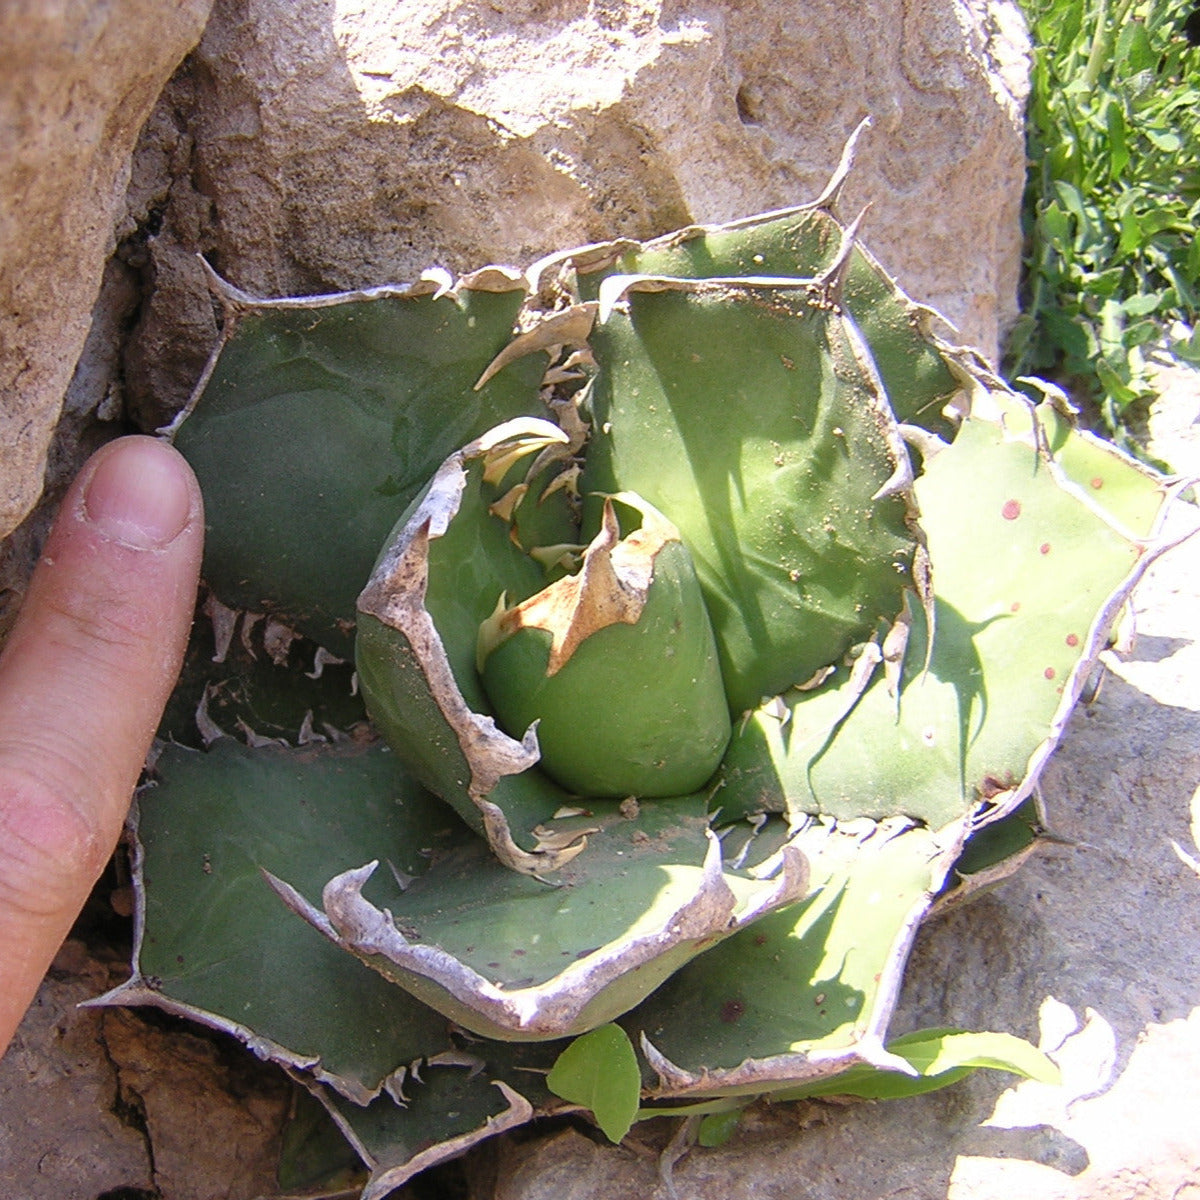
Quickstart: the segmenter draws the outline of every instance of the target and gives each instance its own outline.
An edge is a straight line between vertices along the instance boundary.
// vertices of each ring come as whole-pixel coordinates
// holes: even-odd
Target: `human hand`
[[[202,501],[191,469],[173,448],[147,437],[129,437],[106,445],[88,461],[66,496],[0,661],[0,1050],[2,1054],[51,961],[114,848],[147,750],[179,671],[193,613],[203,534]]]

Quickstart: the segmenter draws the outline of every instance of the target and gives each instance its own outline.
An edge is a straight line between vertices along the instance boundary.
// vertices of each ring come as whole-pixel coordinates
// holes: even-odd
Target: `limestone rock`
[[[160,1019],[147,1021],[132,1011],[77,1008],[115,982],[122,967],[93,957],[79,939],[67,941],[0,1065],[0,1179],[5,1195],[41,1200],[162,1196],[163,1200],[249,1200],[276,1193],[274,1177],[282,1129],[292,1100],[292,1086],[277,1069],[260,1064],[237,1043]]]
[[[175,178],[172,205],[198,187],[213,213],[204,236],[164,228],[156,240],[156,285],[181,295],[195,283],[172,282],[172,270],[195,269],[162,253],[163,240],[201,251],[236,285],[261,295],[299,294],[410,280],[431,264],[462,272],[491,261],[525,264],[557,248],[622,235],[646,238],[692,222],[718,221],[814,198],[836,163],[843,140],[864,115],[875,120],[844,204],[849,213],[870,201],[865,240],[912,293],[959,323],[964,337],[994,356],[999,330],[1014,315],[1020,245],[1018,210],[1024,175],[1023,113],[1027,42],[1013,0],[891,0],[851,8],[834,0],[699,3],[695,0],[352,0],[335,6],[311,0],[218,0],[204,38],[176,84],[187,89],[186,125],[194,145],[188,179]],[[158,360],[194,345],[195,323],[173,300],[143,313],[138,332]],[[163,380],[159,404],[178,407],[185,395]],[[137,363],[126,365],[129,386],[150,393]]]
[[[282,1129],[292,1100],[292,1086],[281,1072],[265,1070],[236,1044],[176,1029],[157,1029],[132,1012],[115,1010],[105,1014],[104,1035],[107,1049],[116,1067],[122,1097],[143,1115],[148,1146],[153,1150],[154,1184],[158,1195],[175,1200],[254,1200],[276,1192],[275,1175]],[[205,1141],[202,1151],[197,1144],[198,1135]]]
[[[0,112],[13,140],[2,190],[5,245],[17,247],[0,268],[0,446],[0,534],[12,528],[40,490],[47,442],[92,317],[123,340],[92,337],[74,386],[76,411],[106,400],[150,430],[183,404],[216,328],[194,255],[202,252],[237,285],[265,295],[294,294],[410,279],[432,264],[464,272],[491,260],[525,263],[553,248],[620,235],[651,236],[693,221],[716,221],[813,197],[847,134],[864,114],[876,121],[845,202],[848,211],[871,201],[867,240],[916,297],[944,311],[988,354],[1016,307],[1027,41],[1014,0],[893,0],[849,10],[832,0],[807,0],[803,6],[687,0],[359,0],[336,5],[311,0],[217,0],[198,50],[185,62],[155,107],[130,165],[131,147],[165,78],[199,34],[212,0],[42,6],[23,0],[0,15],[5,72]],[[121,249],[99,294],[103,261],[116,243]]]
[[[0,246],[0,426],[0,537],[14,529],[40,494],[48,444],[89,327],[105,261],[112,252],[114,223],[123,206],[133,145],[167,79],[201,34],[212,0],[116,0],[100,5],[84,0],[45,4],[37,0],[16,0],[0,7]]]
[[[105,987],[109,978],[103,966],[90,960],[78,942],[68,943],[22,1023],[7,1054],[0,1061],[0,1179],[7,1195],[44,1200],[112,1194],[146,1194],[151,1181],[151,1163],[145,1139],[118,1104],[116,1070],[102,1048],[102,1014],[75,1007]]]

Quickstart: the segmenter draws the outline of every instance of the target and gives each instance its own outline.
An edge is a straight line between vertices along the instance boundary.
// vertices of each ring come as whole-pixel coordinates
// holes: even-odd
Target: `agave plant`
[[[1170,544],[1158,531],[1172,491],[1146,469],[1075,429],[1064,404],[1015,394],[973,353],[939,339],[934,315],[907,298],[834,213],[851,154],[815,203],[646,242],[617,241],[553,255],[523,272],[493,266],[456,281],[432,270],[413,286],[283,300],[257,300],[214,278],[225,328],[194,398],[170,433],[199,473],[209,514],[207,625],[198,632],[132,832],[138,905],[134,976],[102,1002],[157,1005],[229,1031],[288,1070],[318,1098],[371,1172],[363,1196],[380,1197],[422,1168],[539,1113],[586,1107],[614,1139],[641,1113],[725,1113],[760,1095],[908,1095],[986,1064],[1046,1076],[1052,1065],[1005,1034],[887,1033],[911,939],[926,914],[1004,876],[1035,846],[1043,823],[1035,784],[1138,576]],[[313,1182],[300,1124],[284,1182]]]

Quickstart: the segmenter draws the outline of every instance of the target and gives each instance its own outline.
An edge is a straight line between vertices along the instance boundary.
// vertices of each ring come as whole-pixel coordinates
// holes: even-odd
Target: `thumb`
[[[30,585],[22,611],[0,658],[0,1049],[1,1053],[115,844],[144,758],[181,663],[194,606],[203,530],[202,500],[190,468],[174,448],[150,438],[130,437],[108,444],[91,458],[68,493]]]

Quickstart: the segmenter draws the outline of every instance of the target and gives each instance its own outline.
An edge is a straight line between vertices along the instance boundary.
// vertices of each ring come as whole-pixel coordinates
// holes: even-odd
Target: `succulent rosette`
[[[886,1034],[912,937],[926,913],[1004,875],[1035,847],[1043,822],[1035,784],[1138,576],[1169,544],[1158,532],[1172,490],[1150,471],[1079,431],[1053,394],[1038,404],[1008,389],[975,354],[939,339],[934,314],[909,301],[833,212],[850,157],[814,204],[641,243],[616,242],[555,254],[523,273],[492,267],[457,281],[435,271],[411,287],[262,302],[214,280],[227,320],[207,373],[173,435],[202,478],[210,519],[208,628],[198,637],[134,831],[139,928],[133,978],[107,1000],[156,1004],[230,1031],[295,1074],[320,1100],[371,1172],[364,1195],[381,1196],[427,1164],[541,1112],[583,1105],[616,1137],[643,1105],[732,1107],[755,1095],[899,1094],[943,1083],[980,1064],[1044,1074],[1046,1061],[1005,1035]],[[188,749],[193,709],[207,750]],[[616,1101],[586,1080],[613,1078]]]

